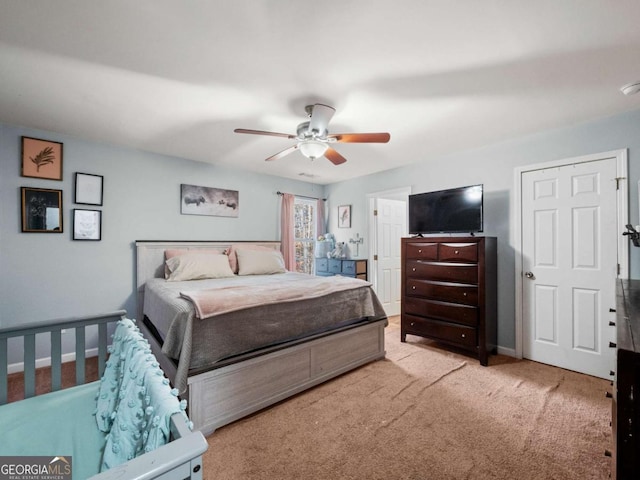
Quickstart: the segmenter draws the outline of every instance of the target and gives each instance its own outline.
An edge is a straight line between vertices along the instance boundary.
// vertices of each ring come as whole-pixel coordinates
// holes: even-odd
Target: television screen
[[[483,232],[483,185],[468,186],[438,191],[409,195],[409,234],[419,234],[477,232]]]

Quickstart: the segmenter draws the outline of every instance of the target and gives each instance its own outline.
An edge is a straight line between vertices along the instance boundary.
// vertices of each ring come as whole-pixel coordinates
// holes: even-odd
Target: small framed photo
[[[62,190],[45,189],[41,188],[21,187],[21,202],[22,232],[39,233],[63,233],[62,201]]]
[[[51,141],[22,136],[22,152],[21,175],[27,177],[56,180],[62,180],[63,150],[63,144],[58,142]]]
[[[75,177],[75,190],[74,203],[79,204],[102,206],[103,204],[103,176],[91,174],[76,172]]]
[[[338,207],[338,228],[351,228],[351,205],[343,205]]]
[[[73,240],[90,240],[97,241],[101,240],[101,210],[75,209],[73,211]]]

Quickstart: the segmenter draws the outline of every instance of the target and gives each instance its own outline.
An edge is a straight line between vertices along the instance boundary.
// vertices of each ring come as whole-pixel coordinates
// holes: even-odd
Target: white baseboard
[[[516,358],[516,354],[515,349],[498,346],[497,348],[497,352],[498,354],[512,357]]]
[[[24,371],[24,364],[23,362],[8,364],[7,370],[8,374],[16,373]],[[37,359],[36,360],[35,367],[38,368],[47,367],[51,365],[51,357],[46,357]],[[72,353],[63,354],[61,358],[63,364],[64,363],[71,362],[75,361],[75,352],[70,352]],[[85,351],[85,357],[87,358],[94,357],[98,355],[98,348],[93,348]]]

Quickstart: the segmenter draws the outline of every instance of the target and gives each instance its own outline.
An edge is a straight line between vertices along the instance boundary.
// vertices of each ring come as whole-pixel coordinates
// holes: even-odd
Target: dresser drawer
[[[416,259],[431,260],[438,260],[438,243],[417,242],[415,243],[406,243],[406,258]]]
[[[475,328],[441,321],[422,318],[409,315],[403,316],[403,322],[402,326],[405,333],[414,334],[451,342],[469,347],[477,345],[477,337]]]
[[[458,261],[477,262],[478,258],[478,248],[476,243],[442,243],[439,247],[438,259],[441,261]]]
[[[406,261],[407,267],[405,274],[409,277],[426,279],[429,280],[459,282],[471,284],[478,284],[478,272],[477,265],[471,264],[444,263],[434,262],[425,262],[414,260]]]
[[[316,258],[316,272],[328,272],[328,263],[329,263],[327,258]]]
[[[478,320],[478,311],[477,307],[423,299],[416,297],[407,297],[403,305],[405,313],[424,317],[428,317],[460,323],[472,326],[477,326]]]
[[[356,271],[356,262],[352,260],[343,260],[342,263],[342,273],[348,275],[355,275]]]
[[[338,274],[342,273],[342,270],[341,266],[342,264],[342,260],[338,259],[328,259],[328,271],[331,273]]]
[[[421,280],[409,278],[406,284],[406,295],[428,297],[431,299],[459,303],[470,305],[478,305],[478,287],[474,285],[458,284],[443,282],[434,282],[426,280]]]

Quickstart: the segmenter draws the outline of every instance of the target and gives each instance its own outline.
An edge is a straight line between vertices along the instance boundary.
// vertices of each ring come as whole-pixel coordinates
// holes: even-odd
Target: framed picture
[[[29,177],[56,180],[62,180],[63,151],[63,144],[58,142],[51,141],[22,136],[22,154],[21,175],[25,177]]]
[[[90,240],[97,241],[101,240],[101,210],[75,209],[73,211],[73,240]]]
[[[21,202],[22,232],[47,233],[63,233],[62,201],[62,190],[45,189],[41,188],[21,187]]]
[[[343,205],[338,207],[338,228],[351,228],[351,205]]]
[[[103,206],[103,176],[91,174],[76,172],[75,177],[75,192],[74,203],[81,204]]]
[[[181,214],[233,217],[238,217],[239,211],[239,191],[183,184],[181,186]]]

